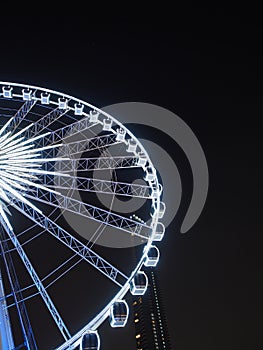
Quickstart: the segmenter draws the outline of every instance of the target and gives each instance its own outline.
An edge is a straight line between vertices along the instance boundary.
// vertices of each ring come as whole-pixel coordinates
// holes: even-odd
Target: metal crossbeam
[[[66,108],[65,110],[63,109],[56,108],[35,122],[34,121],[34,125],[24,133],[24,136],[28,139],[32,138],[36,136],[42,131],[50,125],[56,121],[62,116],[67,113],[68,110]]]
[[[66,173],[76,171],[101,170],[109,169],[126,168],[130,168],[139,167],[138,162],[139,158],[136,156],[133,157],[119,156],[99,157],[79,159],[68,159],[70,160],[65,159],[59,160],[55,163],[50,164],[48,163],[43,164],[42,169],[46,171],[53,171],[62,173]]]
[[[81,154],[85,151],[89,151],[99,149],[105,147],[114,145],[120,143],[120,142],[116,140],[115,134],[111,134],[107,135],[99,136],[93,138],[82,140],[78,140],[73,142],[61,144],[58,149],[51,148],[45,151],[45,158],[53,158],[58,156],[63,157],[70,157],[77,154]],[[40,140],[35,142],[38,144],[38,147],[44,147],[48,145],[47,140],[51,135],[47,135]]]
[[[69,149],[69,154],[72,155],[80,153],[82,153],[87,150],[88,151],[102,148],[108,146],[121,143],[119,142],[121,141],[116,141],[116,135],[111,133],[106,135],[97,136],[93,138],[75,141],[76,142],[70,142],[65,144]]]
[[[38,147],[42,147],[48,145],[49,145],[60,142],[73,135],[77,133],[83,132],[85,130],[89,129],[94,126],[98,124],[99,123],[90,122],[89,118],[87,117],[68,125],[64,126],[53,131],[50,131],[49,134],[38,140],[34,142],[35,146]]]
[[[39,176],[40,182],[44,185],[50,187],[54,187],[57,189],[68,189],[72,190],[94,192],[115,195],[129,196],[143,198],[151,198],[150,191],[151,191],[151,187],[147,185],[135,184],[119,182],[90,178],[70,176],[63,176],[63,174],[56,176],[55,185],[54,182],[54,176],[49,174],[43,174]]]
[[[25,118],[32,108],[36,103],[36,101],[35,99],[31,99],[31,100],[26,101],[17,111],[15,115],[12,118],[12,119],[9,124],[5,130],[5,132],[11,131],[11,132],[15,131],[20,124]]]
[[[99,271],[105,275],[118,285],[121,287],[127,280],[127,276],[121,272],[96,253],[82,243],[57,224],[41,213],[38,212],[31,207],[24,203],[13,198],[10,203],[12,206],[41,227],[45,228],[47,231],[73,251],[89,263]]]
[[[12,349],[14,348],[14,344],[13,333],[11,327],[10,319],[9,314],[6,303],[6,297],[3,282],[1,270],[0,271],[0,333],[1,345],[1,349]],[[0,243],[0,249],[1,247],[1,241]],[[12,291],[13,293],[13,289],[11,287]]]
[[[29,191],[25,192],[25,197],[35,200],[40,201],[43,203],[58,207],[83,216],[90,219],[129,233],[148,240],[151,229],[147,224],[130,219],[117,214],[111,213],[108,211],[97,207],[90,204],[85,203],[79,200],[60,194],[56,194],[43,190],[40,188],[34,188],[31,196]]]
[[[57,326],[65,340],[68,340],[71,336],[56,308],[48,294],[37,274],[26,254],[21,245],[19,241],[14,233],[4,220],[2,220],[2,224],[4,227],[7,233],[22,261],[33,281],[47,307],[55,322]]]
[[[84,159],[74,159],[74,169],[77,169],[78,171],[95,170],[114,169],[119,168],[123,168],[138,167],[138,157],[135,157],[137,156],[127,158],[126,156],[118,156],[114,157],[107,156],[109,157],[88,158]]]
[[[109,146],[115,145],[120,143],[120,141],[116,141],[116,135],[114,134],[110,134],[108,135],[98,136],[93,138],[76,141],[67,143],[62,146],[66,148],[65,152],[71,156],[74,155],[83,153],[85,151],[89,151],[98,149],[103,148]]]
[[[5,225],[2,219],[1,222],[3,225],[0,232],[1,239],[0,244],[3,255],[2,254],[6,266],[8,270],[8,276],[10,285],[19,317],[24,336],[24,340],[27,348],[27,350],[37,350],[37,347],[33,332],[27,312],[25,304],[21,290],[18,278],[17,279],[16,273],[11,254],[9,250],[7,241],[5,240],[3,227]]]

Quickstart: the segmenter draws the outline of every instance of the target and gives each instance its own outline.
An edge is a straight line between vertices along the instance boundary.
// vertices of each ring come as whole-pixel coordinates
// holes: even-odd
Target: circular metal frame
[[[135,135],[131,132],[115,118],[99,108],[82,100],[63,93],[52,90],[30,85],[7,82],[0,82],[0,99],[8,99],[6,100],[17,99],[26,103],[30,101],[40,105],[48,105],[60,110],[65,110],[77,120],[83,118],[100,124],[103,130],[109,130],[116,135],[116,139],[125,145],[134,156],[137,157],[137,164],[143,168],[145,175],[144,179],[151,190],[151,216],[150,229],[151,233],[148,237],[141,257],[134,268],[130,276],[126,279],[124,284],[120,285],[120,289],[113,299],[90,321],[80,330],[69,338],[55,350],[60,350],[73,349],[80,345],[82,337],[87,331],[96,331],[106,318],[110,316],[112,306],[117,300],[122,300],[130,289],[132,281],[135,275],[142,267],[146,261],[148,252],[152,248],[155,235],[159,220],[163,216],[164,206],[161,200],[161,186],[158,181],[156,171],[147,152],[141,143],[137,140]]]

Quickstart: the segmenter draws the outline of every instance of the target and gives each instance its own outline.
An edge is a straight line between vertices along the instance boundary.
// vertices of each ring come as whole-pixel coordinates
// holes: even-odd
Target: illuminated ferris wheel
[[[37,336],[52,327],[57,335],[52,341],[46,336],[45,348],[60,350],[73,349],[100,350],[99,327],[108,317],[111,327],[125,327],[129,314],[129,307],[125,299],[126,294],[141,295],[145,293],[148,281],[143,269],[157,264],[160,256],[156,241],[162,241],[165,226],[160,221],[164,214],[165,204],[161,201],[162,187],[158,180],[156,171],[145,149],[132,133],[114,117],[92,105],[69,95],[39,87],[0,81],[0,247],[1,259],[0,282],[0,343],[3,349],[42,349]],[[136,259],[128,254],[130,247],[137,247]],[[99,292],[103,294],[95,313],[96,296]],[[96,280],[100,280],[100,291],[96,291]],[[66,309],[70,302],[72,309]],[[74,308],[74,300],[79,304]],[[94,294],[88,296],[89,291]]]

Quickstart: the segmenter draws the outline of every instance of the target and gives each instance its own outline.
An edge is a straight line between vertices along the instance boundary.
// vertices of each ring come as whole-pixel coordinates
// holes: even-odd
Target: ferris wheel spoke
[[[37,274],[25,252],[16,236],[10,226],[6,224],[6,222],[0,218],[3,226],[10,239],[15,247],[17,252],[19,255],[21,260],[26,268],[41,296],[46,305],[56,324],[61,333],[65,340],[69,340],[71,336],[68,330],[56,308]]]
[[[80,133],[93,127],[99,123],[97,122],[91,122],[88,117],[87,117],[68,125],[67,125],[50,132],[42,138],[39,138],[35,143],[36,146],[39,147],[48,145],[63,141],[64,140],[78,133]]]
[[[40,212],[37,211],[33,208],[25,203],[14,198],[11,201],[11,205],[23,214],[41,227],[45,228],[47,232],[51,234],[69,248],[89,263],[99,271],[105,275],[114,282],[121,287],[127,280],[127,276],[120,271],[96,253],[91,249],[82,243],[60,226]]]
[[[108,169],[125,168],[138,167],[138,157],[134,156],[133,157],[119,156],[113,157],[107,156],[109,157],[105,157],[91,158],[81,159],[77,161],[78,163],[76,168],[78,171],[95,170],[103,170]]]
[[[14,132],[20,124],[26,117],[27,115],[36,103],[37,101],[34,99],[30,99],[32,100],[27,100],[17,111],[15,115],[6,123],[5,132],[10,132],[8,131]]]
[[[28,190],[25,194],[25,197],[45,203],[59,208],[65,210],[78,214],[87,218],[101,223],[105,225],[113,227],[121,231],[127,232],[133,235],[140,237],[144,239],[149,239],[149,234],[152,228],[143,222],[139,222],[111,212],[83,202],[81,201],[59,193],[55,193],[46,191],[40,188],[36,188],[32,190],[32,195]]]
[[[7,273],[10,284],[11,289],[13,294],[11,294],[14,299],[15,305],[17,309],[22,328],[26,336],[24,337],[25,342],[28,347],[28,349],[37,350],[36,342],[30,322],[27,311],[24,301],[25,301],[22,292],[20,285],[13,262],[12,257],[9,250],[7,241],[4,234],[5,230],[2,228],[5,226],[1,226],[0,235],[1,240],[0,241],[0,245],[2,254],[5,264],[8,268],[7,269]],[[1,271],[0,276],[1,278]]]
[[[79,159],[68,159],[70,160],[62,159],[53,164],[49,164],[45,163],[42,167],[44,171],[55,171],[61,173],[66,173],[74,171],[102,170],[109,169],[131,168],[140,167],[138,163],[139,157],[135,156],[128,157],[124,156],[114,156],[110,157],[98,157]]]
[[[79,191],[97,192],[101,193],[135,197],[144,198],[151,198],[150,191],[151,191],[151,187],[147,185],[128,183],[105,180],[75,176],[65,176],[62,174],[56,176],[56,180],[54,185],[54,176],[47,174],[42,174],[40,177],[40,181],[44,186],[59,189],[69,189]]]
[[[115,145],[120,143],[121,142],[116,140],[116,134],[112,133],[110,133],[110,134],[98,136],[89,139],[85,138],[85,135],[83,135],[83,140],[79,140],[79,139],[76,141],[63,144],[63,146],[67,147],[69,152],[70,156],[77,154],[80,154],[85,151],[88,151],[100,149],[105,147]]]
[[[58,107],[54,109],[34,123],[33,128],[30,129],[25,132],[25,136],[29,139],[36,136],[44,130],[50,125],[61,118],[64,115],[68,112],[68,109],[62,109]]]
[[[73,142],[65,143],[61,143],[58,149],[54,148],[50,148],[45,150],[45,157],[46,159],[58,157],[71,157],[78,154],[82,154],[84,151],[88,151],[100,149],[104,147],[115,145],[120,143],[120,141],[116,141],[116,134],[107,134],[109,135],[98,136],[93,138],[87,139],[83,136],[84,140],[78,140]],[[42,138],[42,148],[46,147],[48,143],[46,138]],[[48,140],[51,135],[47,135]],[[38,142],[38,146],[40,145]]]

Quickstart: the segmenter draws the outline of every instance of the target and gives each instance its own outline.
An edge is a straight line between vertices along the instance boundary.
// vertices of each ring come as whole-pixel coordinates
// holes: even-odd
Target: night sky
[[[172,142],[161,134],[160,143],[172,156],[183,176],[183,200],[175,219],[166,231],[166,236],[160,244],[162,255],[157,270],[161,281],[171,339],[175,350],[255,350],[263,348],[262,329],[263,293],[262,265],[261,184],[262,140],[260,122],[262,118],[262,33],[262,21],[258,15],[259,9],[218,7],[210,8],[192,8],[156,12],[148,17],[120,15],[103,20],[100,16],[78,16],[80,8],[65,16],[36,14],[21,16],[17,14],[1,14],[0,28],[1,34],[0,79],[45,87],[70,94],[100,107],[120,102],[134,101],[152,103],[170,110],[182,118],[192,129],[202,145],[207,159],[210,179],[208,198],[202,214],[194,226],[184,236],[178,232],[187,208],[192,188],[189,167],[184,167],[185,160]],[[103,350],[135,350],[131,320],[125,330],[111,330],[105,322],[101,330]],[[153,138],[151,131],[147,130],[147,138]]]

